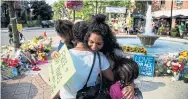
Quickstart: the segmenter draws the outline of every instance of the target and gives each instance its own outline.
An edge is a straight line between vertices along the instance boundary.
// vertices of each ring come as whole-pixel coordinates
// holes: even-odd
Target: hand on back
[[[53,51],[51,55],[52,60],[53,59],[56,59],[58,57],[59,53],[60,52],[54,51]]]

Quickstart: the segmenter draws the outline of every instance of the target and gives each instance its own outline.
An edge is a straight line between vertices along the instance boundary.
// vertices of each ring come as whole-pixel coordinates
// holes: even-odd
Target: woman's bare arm
[[[114,81],[114,77],[111,67],[109,67],[109,68],[103,71],[102,72],[105,78],[106,78],[111,81]]]

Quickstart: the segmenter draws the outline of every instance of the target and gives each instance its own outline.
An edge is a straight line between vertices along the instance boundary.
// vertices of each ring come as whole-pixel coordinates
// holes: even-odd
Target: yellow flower
[[[126,49],[127,52],[129,52],[131,48],[130,46],[127,46]]]

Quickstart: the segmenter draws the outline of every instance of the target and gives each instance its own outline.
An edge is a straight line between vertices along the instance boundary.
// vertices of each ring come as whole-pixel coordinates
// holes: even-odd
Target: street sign
[[[136,55],[136,53],[133,57],[134,61],[137,62],[137,63],[139,67],[139,75],[153,77],[154,76],[155,64],[155,57],[151,56],[141,55]]]

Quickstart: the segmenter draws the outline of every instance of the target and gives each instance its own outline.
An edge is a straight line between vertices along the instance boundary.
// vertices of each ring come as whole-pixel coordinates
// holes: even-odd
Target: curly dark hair
[[[86,34],[88,30],[88,23],[84,21],[79,21],[81,22],[77,22],[76,25],[75,23],[72,29],[73,33],[73,39],[80,42],[84,42],[84,37]]]
[[[116,65],[116,68],[115,66],[113,70],[114,74],[115,82],[117,81],[121,81],[121,84],[124,85],[128,85],[132,83],[133,83],[134,80],[138,77],[139,73],[139,68],[137,63],[132,59],[124,58],[122,58],[118,60],[117,61],[114,65]],[[126,86],[121,86],[124,87]]]
[[[68,36],[72,37],[72,31],[73,23],[71,21],[67,20],[57,20],[55,23],[55,29],[57,33],[60,37],[65,37],[63,36],[70,35]]]
[[[118,56],[117,54],[116,56],[115,49],[119,49],[123,51],[119,44],[118,44],[116,39],[111,30],[108,24],[105,23],[106,17],[106,16],[102,14],[98,14],[94,16],[93,15],[92,19],[90,19],[89,25],[88,32],[85,37],[85,42],[84,40],[85,45],[89,48],[88,44],[88,40],[90,36],[92,33],[96,33],[96,34],[101,36],[103,38],[104,44],[103,48],[100,51],[104,53],[106,57],[110,58],[112,61],[117,62],[115,61],[122,57]]]

